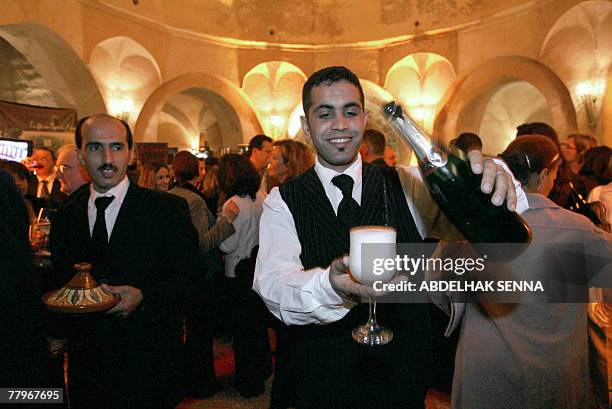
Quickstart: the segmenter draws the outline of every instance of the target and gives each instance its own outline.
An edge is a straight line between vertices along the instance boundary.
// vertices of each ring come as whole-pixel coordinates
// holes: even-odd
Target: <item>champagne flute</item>
[[[375,260],[394,260],[396,255],[396,231],[393,227],[379,226],[363,226],[350,229],[350,247],[349,266],[352,276],[363,285],[372,285],[375,281],[388,282],[395,276],[395,267],[388,269],[375,267]],[[369,316],[367,323],[354,329],[352,333],[353,339],[360,344],[371,346],[384,345],[393,340],[393,331],[378,325],[376,317],[376,300],[368,296]]]
[[[50,231],[51,226],[51,222],[52,216],[56,210],[48,208],[41,208],[39,212],[38,217],[35,223],[36,225],[36,230],[38,230],[39,235],[38,235],[40,251],[43,255],[49,255],[48,248],[48,239]]]

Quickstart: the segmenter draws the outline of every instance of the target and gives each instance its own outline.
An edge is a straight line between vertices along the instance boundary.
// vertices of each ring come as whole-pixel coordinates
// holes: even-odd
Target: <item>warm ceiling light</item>
[[[284,118],[282,116],[278,115],[271,115],[270,117],[270,121],[273,126],[276,127],[280,127],[282,126],[284,122]]]
[[[580,83],[576,87],[576,94],[580,100],[586,112],[589,125],[592,131],[596,129],[597,123],[598,104],[602,97],[604,88],[602,81],[585,81]]]
[[[586,81],[578,84],[576,88],[576,94],[581,98],[589,96],[593,94],[595,89],[595,87],[592,82],[588,81]]]
[[[298,134],[302,127],[301,122],[301,117],[305,115],[301,103],[296,106],[296,107],[290,115],[288,121],[288,126],[287,133],[289,137],[293,139]]]
[[[112,115],[116,117],[127,121],[134,110],[135,106],[133,101],[129,98],[125,96],[120,97],[114,97],[109,99],[108,105],[109,111]]]

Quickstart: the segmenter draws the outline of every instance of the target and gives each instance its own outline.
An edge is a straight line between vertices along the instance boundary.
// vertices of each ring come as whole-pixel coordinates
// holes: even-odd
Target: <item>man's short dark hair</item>
[[[254,148],[260,149],[260,151],[263,147],[264,142],[267,142],[272,143],[273,139],[268,136],[263,134],[258,134],[251,139],[249,143],[249,158],[252,153]]]
[[[311,95],[312,88],[320,85],[323,83],[328,86],[339,81],[346,81],[352,84],[358,88],[360,95],[361,108],[365,110],[364,93],[358,77],[346,67],[340,66],[325,67],[311,75],[303,86],[302,97],[302,101],[303,107],[306,117],[312,104]]]
[[[83,125],[87,120],[93,116],[98,116],[96,115],[92,115],[90,116],[84,117],[79,120],[76,126],[75,135],[75,143],[78,149],[82,149],[82,143],[83,137],[81,131]],[[119,121],[122,123],[126,130],[128,149],[132,149],[133,142],[133,138],[132,133],[128,124],[124,120],[105,114],[99,114],[101,115],[110,117]]]
[[[522,124],[517,127],[517,132],[516,136],[517,138],[524,135],[540,135],[545,136],[552,140],[559,149],[559,141],[558,136],[555,130],[549,125],[545,123],[539,122],[534,122],[532,123],[528,123]]]
[[[55,153],[52,149],[45,146],[36,146],[35,148],[34,146],[34,151],[39,150],[41,150],[49,152],[54,162],[57,158]]]
[[[467,154],[470,150],[482,150],[483,144],[481,138],[477,134],[473,133],[465,132],[467,133],[462,133],[456,138],[452,140],[450,144]]]
[[[366,143],[371,154],[376,155],[384,155],[384,151],[386,144],[385,136],[380,132],[376,130],[372,129],[367,129],[363,135],[362,143]]]

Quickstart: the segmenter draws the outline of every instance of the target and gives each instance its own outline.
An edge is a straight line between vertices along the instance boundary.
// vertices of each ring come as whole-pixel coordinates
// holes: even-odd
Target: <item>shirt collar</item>
[[[90,191],[89,201],[88,204],[90,208],[93,206],[95,207],[95,201],[98,197],[109,196],[114,196],[115,198],[109,207],[121,205],[127,193],[130,183],[128,178],[126,174],[123,180],[114,187],[110,189],[104,193],[100,193],[94,190],[92,183],[89,187]]]
[[[50,174],[48,177],[44,178],[38,175],[36,175],[38,182],[42,182],[44,180],[48,181],[48,185],[52,185],[54,181],[55,178],[53,174]]]
[[[342,173],[351,176],[354,182],[354,187],[361,185],[362,181],[362,161],[359,153],[356,158],[350,166],[344,171],[340,173],[334,170],[328,168],[321,164],[321,163],[317,154],[315,161],[315,171],[322,183],[326,188],[332,184],[331,180],[336,176]]]
[[[559,206],[555,203],[546,197],[541,194],[537,193],[526,193],[528,203],[530,209],[553,208],[559,208]]]

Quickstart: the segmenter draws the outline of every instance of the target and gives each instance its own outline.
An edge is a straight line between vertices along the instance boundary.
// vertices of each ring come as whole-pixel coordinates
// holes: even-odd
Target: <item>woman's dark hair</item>
[[[547,137],[559,148],[560,145],[558,136],[555,130],[549,125],[545,123],[539,122],[535,122],[531,123],[527,123],[517,126],[517,138],[530,135],[542,135]]]
[[[191,153],[187,151],[181,151],[176,154],[173,162],[172,169],[179,185],[181,185],[195,178],[199,175],[199,162],[196,156]]]
[[[612,179],[612,149],[606,146],[599,146],[587,150],[584,154],[582,167],[579,174],[585,176],[595,179],[600,184],[608,184]]]
[[[19,179],[24,180],[24,179],[30,181],[31,175],[29,171],[26,166],[19,162],[13,161],[2,161],[0,164],[0,168],[2,168],[17,176]]]
[[[259,190],[260,182],[260,178],[257,172],[249,160],[238,154],[227,154],[220,158],[218,165],[219,169],[218,179],[220,188],[227,198],[237,195],[241,197],[250,196],[252,200],[255,200],[257,191]]]
[[[516,179],[526,186],[529,182],[529,179],[532,174],[539,174],[544,168],[551,169],[559,163],[560,159],[559,151],[552,140],[549,137],[540,135],[528,135],[515,139],[505,150],[500,156],[507,164],[513,173]]]

